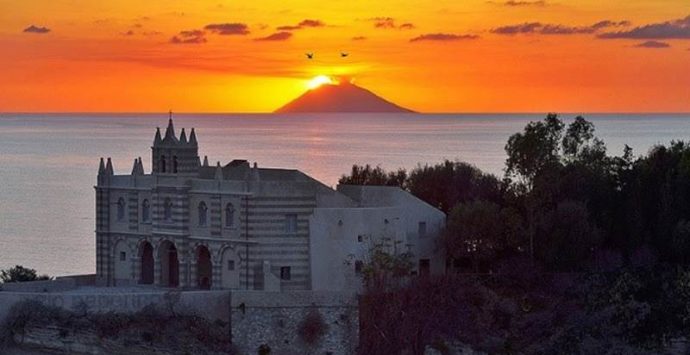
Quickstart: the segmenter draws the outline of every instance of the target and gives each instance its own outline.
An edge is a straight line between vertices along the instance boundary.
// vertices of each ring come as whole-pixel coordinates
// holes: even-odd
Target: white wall
[[[370,251],[374,247],[375,243],[387,240],[386,244],[394,247],[389,248],[391,253],[401,253],[407,251],[404,240],[405,232],[398,208],[316,208],[310,219],[310,253],[312,290],[319,291],[352,291],[361,289],[361,277],[355,274],[355,261],[367,261]],[[362,236],[362,241],[358,241],[358,236]]]

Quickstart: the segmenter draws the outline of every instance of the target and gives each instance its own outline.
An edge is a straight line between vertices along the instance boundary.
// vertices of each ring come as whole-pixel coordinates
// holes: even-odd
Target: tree
[[[508,157],[506,164],[506,175],[517,177],[527,186],[531,187],[534,179],[540,171],[551,165],[558,164],[560,159],[559,150],[561,137],[563,133],[564,124],[559,118],[557,114],[550,113],[543,121],[531,122],[525,127],[522,133],[516,133],[510,137],[505,147]]]
[[[18,282],[34,281],[43,280],[48,280],[51,278],[47,275],[42,275],[38,276],[36,270],[24,267],[20,265],[16,265],[16,266],[9,269],[0,271],[0,279],[3,283]]]

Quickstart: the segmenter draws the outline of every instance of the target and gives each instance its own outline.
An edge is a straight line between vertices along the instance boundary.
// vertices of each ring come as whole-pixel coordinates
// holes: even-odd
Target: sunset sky
[[[417,0],[265,1],[139,0],[135,1],[49,0],[16,1],[0,0],[0,112],[166,112],[169,108],[179,112],[270,112],[308,89],[309,81],[320,75],[353,78],[354,82],[400,105],[423,112],[690,112],[690,7],[687,0],[510,0],[421,1]],[[308,60],[304,53],[314,52],[314,60]]]

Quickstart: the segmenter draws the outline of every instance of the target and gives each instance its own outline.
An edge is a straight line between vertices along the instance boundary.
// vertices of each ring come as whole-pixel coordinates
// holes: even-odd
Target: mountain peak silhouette
[[[275,111],[277,113],[290,113],[357,112],[363,113],[370,112],[411,113],[412,111],[397,105],[384,99],[370,91],[347,81],[344,81],[338,84],[325,84],[308,91]]]

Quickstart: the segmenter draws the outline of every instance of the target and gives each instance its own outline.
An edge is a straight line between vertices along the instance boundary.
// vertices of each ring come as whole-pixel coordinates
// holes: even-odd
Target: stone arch
[[[242,265],[242,261],[237,251],[230,246],[226,246],[220,253],[221,267],[221,287],[225,289],[240,289],[240,270]]]
[[[158,250],[160,266],[160,285],[164,287],[177,287],[179,284],[179,273],[180,265],[178,257],[178,251],[173,241],[163,240],[160,244]]]
[[[212,287],[213,277],[213,264],[210,251],[207,246],[203,245],[199,245],[196,249],[196,258],[197,286],[201,289],[209,289]]]
[[[154,284],[154,270],[155,266],[154,255],[154,249],[151,243],[146,240],[142,240],[139,245],[139,257],[140,267],[139,284]]]
[[[131,275],[131,270],[130,253],[131,251],[125,239],[121,238],[115,242],[113,250],[114,270],[114,277],[117,285],[117,280],[126,280],[130,279]]]

